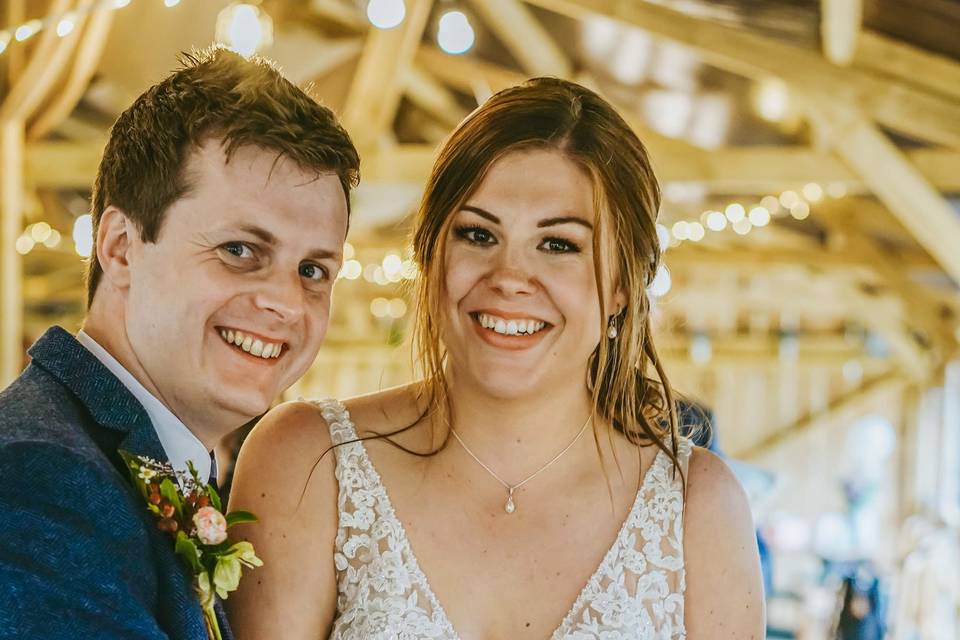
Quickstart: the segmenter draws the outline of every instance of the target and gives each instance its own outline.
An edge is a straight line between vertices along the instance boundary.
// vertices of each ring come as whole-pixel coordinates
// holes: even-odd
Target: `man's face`
[[[144,243],[134,236],[128,253],[130,284],[126,294],[126,334],[137,365],[162,401],[189,426],[202,427],[200,420],[218,424],[228,419],[237,426],[266,411],[278,394],[298,379],[313,362],[327,330],[333,285],[340,267],[347,223],[346,199],[337,175],[305,170],[286,158],[253,146],[238,149],[227,163],[219,141],[210,141],[192,154],[185,169],[190,191],[168,209],[156,243]]]

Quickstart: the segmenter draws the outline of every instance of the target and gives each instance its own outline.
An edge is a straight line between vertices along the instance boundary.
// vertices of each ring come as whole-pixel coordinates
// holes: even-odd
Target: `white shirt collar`
[[[78,341],[109,369],[143,406],[153,425],[162,446],[173,468],[184,473],[188,471],[187,461],[192,460],[201,481],[209,481],[211,470],[211,458],[208,450],[185,424],[151,393],[104,348],[85,332],[80,331],[77,336]]]

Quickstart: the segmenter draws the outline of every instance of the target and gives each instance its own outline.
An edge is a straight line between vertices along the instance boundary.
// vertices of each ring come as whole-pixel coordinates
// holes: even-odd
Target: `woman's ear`
[[[103,271],[103,277],[112,286],[119,289],[124,289],[128,287],[130,282],[130,273],[129,254],[132,236],[135,231],[133,223],[122,211],[115,207],[109,205],[104,211],[100,219],[97,231],[96,246],[97,259]]]
[[[615,311],[610,315],[618,315],[627,307],[627,297],[622,287],[615,292],[613,299],[613,308]]]

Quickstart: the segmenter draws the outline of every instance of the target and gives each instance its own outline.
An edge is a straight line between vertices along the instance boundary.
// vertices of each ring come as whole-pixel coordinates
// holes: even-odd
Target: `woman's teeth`
[[[528,319],[516,320],[512,319],[508,320],[490,315],[482,313],[478,315],[478,320],[483,327],[503,335],[531,335],[540,331],[546,326],[545,322],[532,319]]]
[[[266,359],[279,357],[282,350],[282,343],[267,343],[238,331],[221,329],[219,332],[224,341],[239,348],[252,355]]]

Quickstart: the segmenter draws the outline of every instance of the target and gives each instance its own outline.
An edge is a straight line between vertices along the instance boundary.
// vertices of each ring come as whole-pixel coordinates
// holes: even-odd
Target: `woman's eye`
[[[558,238],[546,238],[540,246],[545,250],[552,253],[564,253],[577,252],[581,249],[578,245],[570,241]]]
[[[246,244],[241,242],[231,242],[225,244],[222,248],[228,253],[239,258],[252,258],[254,255],[252,248]]]
[[[493,244],[494,240],[493,235],[487,230],[481,227],[461,227],[456,230],[457,235],[465,240],[474,244]]]
[[[316,264],[305,264],[300,266],[300,276],[311,280],[320,281],[327,279],[328,273],[326,269]]]

